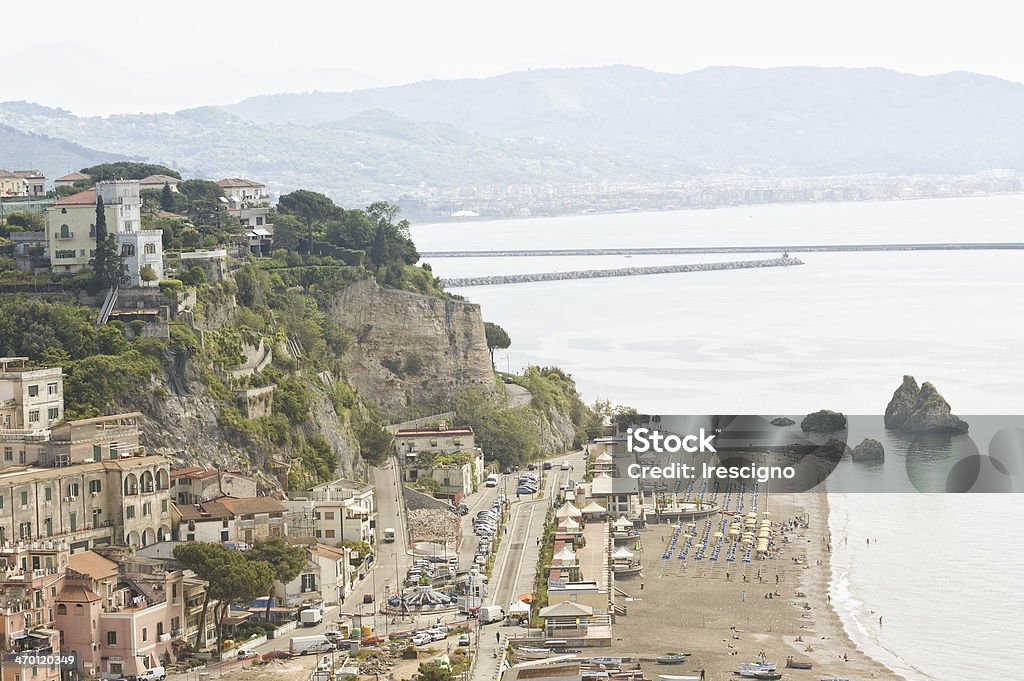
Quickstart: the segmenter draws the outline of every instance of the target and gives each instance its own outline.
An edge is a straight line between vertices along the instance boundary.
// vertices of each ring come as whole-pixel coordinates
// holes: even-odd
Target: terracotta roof
[[[173,479],[184,477],[195,479],[203,479],[217,475],[217,469],[197,466],[192,466],[186,468],[174,469],[170,471],[170,478]]]
[[[223,497],[211,502],[220,504],[236,515],[257,513],[284,512],[286,509],[280,502],[270,497],[263,496],[261,497],[247,497],[243,498]]]
[[[178,504],[172,503],[172,505],[181,516],[182,520],[189,521],[224,520],[232,517],[232,513],[226,508],[214,502],[207,502],[198,506],[189,504]]]
[[[316,547],[318,554],[322,557],[335,560],[341,560],[344,556],[344,550],[339,548],[332,547],[326,544],[318,543]]]
[[[139,180],[140,184],[159,184],[161,185],[166,183],[170,185],[176,185],[181,182],[178,178],[171,176],[160,174],[152,175]]]
[[[18,177],[12,172],[4,169],[0,169],[0,178],[13,177]]]
[[[72,603],[89,603],[101,600],[101,597],[91,590],[83,585],[66,585],[59,593],[56,598],[57,602]]]
[[[68,558],[68,568],[76,572],[87,575],[96,580],[112,577],[118,575],[118,564],[93,551],[86,551],[73,554]]]
[[[82,191],[60,199],[54,202],[53,206],[80,205],[95,205],[97,200],[97,193],[95,188]]]
[[[222,188],[246,187],[255,188],[262,188],[266,186],[264,184],[243,178],[226,178],[216,182],[217,185]]]
[[[85,180],[90,179],[90,176],[80,172],[76,171],[56,179],[55,181],[72,181]]]
[[[45,179],[45,176],[37,170],[17,170],[13,172],[16,176],[28,179]]]

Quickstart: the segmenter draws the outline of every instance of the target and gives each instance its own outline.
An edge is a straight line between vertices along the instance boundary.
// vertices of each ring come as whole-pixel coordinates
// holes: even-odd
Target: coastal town
[[[541,401],[556,412],[574,392],[568,378],[551,368],[517,375],[496,372],[486,353],[511,341],[485,328],[478,307],[447,299],[443,315],[469,314],[466,354],[477,358],[457,367],[458,387],[486,390],[450,409],[400,420],[352,425],[360,411],[402,413],[402,398],[424,388],[411,356],[379,362],[387,377],[364,369],[373,355],[356,353],[430,315],[440,295],[403,291],[399,299],[351,272],[359,264],[341,243],[281,248],[277,226],[304,216],[285,196],[273,207],[262,183],[241,177],[199,182],[126,166],[73,173],[50,183],[36,171],[4,172],[6,298],[18,306],[87,303],[77,324],[114,359],[113,374],[155,349],[160,359],[141,374],[145,387],[99,392],[97,369],[67,351],[43,353],[14,322],[5,345],[26,353],[0,357],[0,553],[4,554],[0,625],[3,681],[107,679],[198,681],[221,676],[247,681],[284,675],[295,681],[413,679],[481,681],[618,679],[676,681],[735,678],[895,678],[852,645],[830,603],[828,510],[825,495],[773,488],[764,481],[704,475],[651,481],[630,473],[651,468],[652,456],[633,449],[636,412],[590,412],[571,437],[555,438],[551,423],[531,421],[529,430],[551,431],[539,447],[518,439],[509,415]],[[276,273],[308,272],[311,264],[353,277],[341,283],[337,354],[352,364],[313,361],[314,339],[287,326],[238,325],[258,307],[247,299],[279,292],[241,293],[261,264]],[[932,386],[907,376],[886,412],[886,427],[967,431]],[[324,435],[306,434],[311,413],[296,414],[296,401],[312,401],[314,389],[328,395],[334,421],[318,416]],[[799,429],[825,434],[846,430],[846,416],[824,411],[806,416]],[[884,458],[879,442],[867,439],[849,453],[856,462]],[[96,283],[104,244],[118,257],[115,277]],[[327,289],[330,279],[288,279],[303,295]],[[416,343],[448,343],[457,327],[449,325],[436,340],[419,334]],[[182,200],[174,195],[197,187],[213,201]],[[712,431],[700,430],[701,449],[715,453]],[[227,327],[239,336],[233,354],[223,349]],[[304,436],[279,449],[279,429]],[[384,324],[392,316],[397,323],[374,337],[367,324]],[[97,179],[113,171],[143,175],[138,179]],[[342,431],[359,442],[354,452],[335,438]],[[375,404],[373,410],[351,396],[352,386]],[[478,413],[478,402],[501,403],[498,411]],[[531,448],[528,455],[504,449],[512,441]],[[193,407],[202,393],[225,396]],[[794,420],[777,419],[764,428],[794,426]],[[378,218],[377,231],[391,227],[390,216]],[[568,391],[552,399],[553,381]],[[345,311],[367,304],[350,321]],[[205,418],[211,430],[190,430]]]

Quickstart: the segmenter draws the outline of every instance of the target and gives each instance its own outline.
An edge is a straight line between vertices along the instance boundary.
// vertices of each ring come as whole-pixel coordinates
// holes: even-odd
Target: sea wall
[[[672,265],[558,272],[453,278],[441,280],[446,287],[461,287],[551,281],[615,277],[622,277],[674,273],[744,269],[774,267],[785,267],[805,264],[800,260],[789,256],[769,259]]]

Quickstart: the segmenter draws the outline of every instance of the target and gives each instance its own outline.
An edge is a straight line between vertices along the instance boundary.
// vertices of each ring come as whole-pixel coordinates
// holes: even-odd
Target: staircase
[[[106,324],[113,309],[117,302],[118,288],[117,286],[112,286],[108,291],[105,299],[96,320],[96,327]]]

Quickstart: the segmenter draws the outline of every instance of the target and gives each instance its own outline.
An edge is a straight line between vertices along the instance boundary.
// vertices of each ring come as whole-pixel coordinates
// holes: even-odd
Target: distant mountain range
[[[301,186],[323,190],[346,202],[396,197],[416,189],[518,184],[565,184],[595,181],[657,183],[708,173],[799,176],[976,172],[996,168],[1024,168],[1024,85],[966,72],[920,77],[881,69],[795,68],[711,68],[683,75],[661,74],[631,66],[517,72],[485,79],[438,81],[342,93],[283,94],[254,97],[230,106],[191,109],[172,114],[77,117],[65,111],[21,103],[0,103],[0,166],[34,166],[45,172],[65,172],[74,157],[90,154],[121,154],[169,164],[190,176],[253,176],[282,191]],[[68,142],[80,145],[58,154],[54,146]],[[24,133],[36,133],[34,145],[25,141]]]

